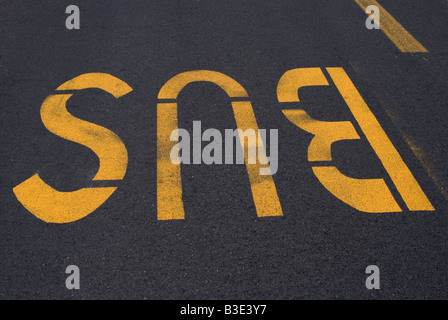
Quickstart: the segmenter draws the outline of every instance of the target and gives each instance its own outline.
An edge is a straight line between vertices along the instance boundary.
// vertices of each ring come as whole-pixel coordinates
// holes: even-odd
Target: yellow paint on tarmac
[[[67,140],[80,144],[90,149],[98,156],[100,164],[99,170],[93,180],[122,180],[126,173],[128,162],[128,153],[123,141],[113,132],[101,126],[77,118],[69,113],[66,106],[67,102],[74,94],[57,94],[48,96],[41,106],[41,119],[46,128],[55,135]],[[20,203],[34,215],[38,218],[48,223],[68,223],[82,219],[94,211],[106,201],[118,188],[110,187],[86,188],[71,192],[61,192],[51,187],[42,180],[39,175],[35,175],[18,185],[13,190]],[[119,79],[107,74],[99,73],[92,73],[79,76],[61,85],[57,90],[81,90],[91,88],[102,89],[118,98],[132,91],[131,87]]]
[[[314,173],[323,186],[335,196],[359,211],[371,213],[392,212],[401,212],[401,210],[383,179],[356,179],[348,177],[343,174],[334,166],[327,166],[317,167],[312,168]]]
[[[61,192],[54,189],[46,183],[36,174],[13,189],[15,195],[23,206],[36,217],[48,223],[56,223],[60,224],[73,222],[82,219],[94,211],[100,206],[116,191],[117,187],[99,188],[85,188],[71,192]]]
[[[377,1],[373,0],[354,0],[365,12],[367,7],[371,5],[377,6],[380,10],[380,28],[386,35],[397,47],[401,52],[406,53],[425,53],[429,51],[415,39],[399,22],[395,20],[393,16],[388,13]]]
[[[180,163],[173,163],[170,156],[172,148],[179,142],[170,140],[172,132],[178,129],[178,120],[177,103],[159,103],[157,106],[157,210],[158,220],[180,220],[185,219],[184,209],[182,195],[181,172],[181,167]]]
[[[314,119],[303,110],[283,110],[284,115],[293,123],[297,126],[306,131],[313,134],[315,137],[311,142],[308,149],[308,160],[311,162],[328,161],[332,161],[332,157],[331,146],[334,142],[344,140],[356,140],[360,138],[354,127],[350,121],[321,121]]]
[[[410,211],[434,211],[434,208],[398,152],[361,96],[348,76],[342,68],[326,68],[335,84],[367,138],[392,180]]]
[[[413,153],[425,170],[428,175],[432,180],[447,201],[448,201],[448,189],[444,186],[446,185],[439,177],[439,175],[428,157],[424,151],[411,136],[406,133],[402,127],[399,120],[391,110],[392,109],[388,108],[382,98],[381,99],[377,94],[377,98],[385,110],[387,115],[391,119],[409,147]]]
[[[123,81],[109,74],[101,73],[86,73],[88,74],[83,74],[73,79],[68,81],[57,88],[57,91],[72,90],[82,90],[92,88],[100,89],[107,92],[112,95],[117,99],[131,92],[133,89]]]
[[[185,219],[185,214],[182,199],[182,191],[180,163],[173,163],[170,156],[172,148],[176,145],[177,141],[170,141],[171,133],[178,128],[177,113],[178,102],[170,103],[159,102],[158,107],[157,157],[158,161],[157,170],[157,196],[158,220]],[[176,100],[181,90],[191,83],[198,82],[208,82],[216,84],[232,98],[248,98],[247,92],[238,82],[224,74],[218,72],[206,70],[197,70],[178,74],[167,82],[160,90],[158,98],[162,100]],[[259,163],[251,164],[248,158],[248,151],[251,146],[245,144],[244,150],[245,160],[253,197],[258,217],[277,216],[283,216],[283,214],[275,185],[271,175],[260,175],[260,168],[267,169]],[[244,130],[251,129],[258,133],[258,127],[251,103],[247,101],[232,102],[234,114],[238,129]],[[258,142],[258,147],[265,153],[262,142]]]
[[[240,140],[241,146],[244,146],[244,156],[251,187],[253,197],[258,217],[281,216],[283,215],[275,184],[271,175],[260,175],[260,169],[269,170],[268,166],[262,164],[258,161],[250,161],[249,156],[249,148],[258,149],[258,153],[265,155],[266,153],[261,137],[258,134],[256,146],[250,146],[249,142],[254,140],[249,138],[248,144],[244,142],[244,136],[240,136]],[[251,102],[247,101],[243,101],[241,102],[232,102],[233,109],[238,128],[244,131],[251,129],[258,133],[258,127],[253,110]],[[254,152],[250,154],[256,154]]]
[[[421,146],[419,146],[415,140],[408,134],[406,133],[403,125],[401,120],[397,117],[378,92],[374,92],[376,98],[385,111],[387,115],[391,120],[406,142],[411,150],[439,190],[448,202],[448,191],[447,184],[439,178],[439,175],[437,171],[429,158]],[[354,71],[364,78],[364,80],[370,83],[370,81],[365,75],[358,64],[354,62],[348,62]]]
[[[313,171],[319,181],[329,192],[342,201],[362,212],[378,213],[395,212],[401,212],[401,209],[395,200],[384,179],[357,179],[349,177],[343,174],[334,166],[312,166]],[[332,146],[334,142],[361,139],[353,125],[350,121],[322,121],[314,119],[303,109],[282,110],[286,118],[298,127],[314,135],[308,149],[308,161],[313,162],[333,161]],[[285,73],[279,81],[277,92],[279,102],[300,102],[299,94],[302,87],[319,86],[328,86],[329,84],[321,68],[301,68],[291,70]]]
[[[124,178],[126,172],[128,161],[128,154],[125,146],[121,139],[113,132],[101,126],[76,118],[67,111],[66,104],[72,94],[59,94],[55,95],[51,95],[42,103],[41,114],[42,122],[49,131],[62,138],[80,144],[89,148],[98,156],[100,163],[99,169],[93,180],[120,180]]]

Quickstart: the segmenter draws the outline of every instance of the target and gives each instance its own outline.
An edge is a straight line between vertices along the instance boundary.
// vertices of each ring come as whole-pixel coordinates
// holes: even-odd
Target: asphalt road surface
[[[148,1],[138,0],[62,1],[0,1],[0,111],[1,174],[0,245],[0,299],[448,299],[448,188],[448,129],[446,111],[448,100],[448,55],[447,0],[384,0],[379,3],[425,50],[421,52],[403,52],[387,33],[387,19],[381,29],[366,29],[367,15],[355,0],[289,0],[267,1],[228,0]],[[258,218],[245,165],[181,165],[184,220],[157,220],[157,96],[163,85],[175,75],[192,70],[212,70],[233,78],[247,90],[259,128],[278,129],[278,172],[272,176],[284,216]],[[90,149],[51,133],[43,124],[40,113],[43,101],[66,81],[87,73],[107,73],[127,83],[134,91],[118,99],[101,90],[90,89],[75,93],[66,106],[75,117],[106,127],[120,137],[128,152],[127,172],[122,181],[91,181],[99,169],[99,160]],[[431,211],[410,210],[370,143],[333,82],[328,86],[300,88],[300,102],[278,103],[277,88],[280,78],[289,70],[301,68],[321,68],[329,80],[328,67],[343,68],[435,209]],[[318,181],[307,155],[312,136],[289,121],[281,110],[304,108],[313,118],[325,121],[350,121],[362,139],[335,143],[332,147],[333,164],[346,176],[358,179],[384,179],[401,210],[397,212],[361,212],[338,198]],[[72,223],[47,223],[25,209],[12,190],[37,173],[52,188],[65,193],[91,187],[118,186],[116,192],[94,212]],[[202,121],[202,128],[236,129],[229,96],[215,84],[200,82],[183,89],[178,98],[178,126],[191,131],[193,121]],[[67,290],[65,270],[70,264],[80,267],[81,290]],[[67,30],[65,8],[74,3],[80,8],[80,30]],[[366,289],[366,267],[375,264],[380,270],[380,290]]]

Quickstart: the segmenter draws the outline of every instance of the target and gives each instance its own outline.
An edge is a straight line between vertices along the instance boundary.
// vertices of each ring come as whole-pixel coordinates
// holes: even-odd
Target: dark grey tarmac
[[[353,0],[279,0],[275,1],[221,0],[192,0],[10,1],[0,0],[0,143],[1,147],[0,168],[0,299],[448,299],[448,216],[446,195],[448,184],[448,129],[446,112],[448,104],[448,55],[447,1],[379,1],[430,52],[417,54],[402,54],[381,30],[366,30],[366,15]],[[376,214],[358,212],[333,196],[316,180],[306,156],[312,136],[291,124],[280,110],[299,106],[277,103],[276,88],[281,75],[293,68],[343,66],[437,210],[433,212],[411,212]],[[239,81],[248,91],[260,129],[279,129],[279,169],[274,178],[285,217],[257,219],[245,165],[182,166],[186,221],[158,221],[156,207],[156,117],[157,93],[166,81],[182,72],[202,69],[219,71]],[[128,171],[115,194],[101,207],[83,220],[63,225],[47,224],[33,216],[16,199],[11,189],[38,172],[47,183],[63,192],[90,186],[98,168],[98,158],[88,149],[47,132],[40,119],[40,105],[59,85],[83,73],[106,72],[128,83],[135,91],[118,100],[97,90],[88,90],[73,97],[67,107],[75,116],[111,129],[125,142],[129,155]],[[236,127],[228,97],[214,85],[202,83],[187,87],[180,95],[179,127],[190,129],[194,120],[201,120],[203,128],[227,129]],[[358,178],[387,177],[384,169],[365,139],[361,142],[344,142],[334,146],[333,157],[343,173]],[[354,120],[334,86],[304,90],[300,97],[310,114],[321,120]],[[65,288],[65,268],[76,264],[81,270],[81,290],[70,291]],[[65,8],[74,3],[81,9],[81,30],[67,30]],[[366,266],[377,265],[381,272],[381,290],[366,290]],[[415,154],[407,143],[411,140],[418,149]]]

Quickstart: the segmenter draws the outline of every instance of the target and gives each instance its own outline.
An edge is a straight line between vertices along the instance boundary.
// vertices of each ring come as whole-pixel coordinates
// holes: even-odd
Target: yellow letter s
[[[73,94],[57,94],[48,96],[43,103],[41,109],[42,122],[49,131],[58,136],[85,146],[91,149],[98,157],[100,161],[100,167],[93,180],[122,180],[126,173],[128,161],[128,154],[123,142],[115,133],[103,127],[74,117],[67,111],[66,103]],[[13,190],[20,203],[36,217],[48,223],[67,223],[79,220],[93,212],[101,205],[116,191],[117,187],[107,187],[85,188],[71,192],[61,192],[54,189],[43,181],[37,173],[35,175],[18,185]],[[117,99],[133,90],[126,83],[110,75],[101,73],[89,73],[77,77],[61,85],[57,90],[81,90],[91,88],[99,88],[111,94]]]

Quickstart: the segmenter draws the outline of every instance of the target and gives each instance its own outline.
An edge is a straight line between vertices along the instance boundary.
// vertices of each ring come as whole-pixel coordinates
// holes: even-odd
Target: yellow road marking
[[[181,172],[181,163],[172,163],[170,155],[172,148],[176,146],[177,141],[170,141],[171,133],[178,128],[177,102],[169,103],[159,102],[157,112],[157,196],[158,220],[185,219],[185,215],[182,197]],[[232,98],[248,98],[247,92],[237,81],[221,73],[207,70],[197,70],[179,74],[168,81],[161,89],[158,96],[159,100],[176,100],[181,90],[192,82],[210,82],[216,84]],[[255,147],[248,144],[244,144],[245,161],[250,182],[253,197],[258,217],[277,216],[283,216],[282,210],[275,185],[271,175],[260,175],[260,169],[265,167],[259,163],[252,164],[248,157],[248,149]],[[231,102],[238,129],[244,130],[251,129],[258,133],[258,127],[251,103],[246,101]],[[261,153],[265,154],[263,143],[259,139],[257,145]]]
[[[392,180],[410,211],[433,211],[435,210],[418,183],[396,149],[363,99],[345,72],[342,68],[327,68],[328,71],[336,86],[359,124],[367,139],[376,153]]]
[[[448,202],[448,191],[445,187],[444,182],[439,179],[435,169],[428,157],[420,146],[404,131],[402,127],[399,123],[400,122],[394,114],[386,105],[378,95],[377,98],[385,110],[387,115],[391,119],[409,147],[413,153],[425,170],[430,178],[431,178],[439,190]]]
[[[362,212],[373,212],[377,213],[394,212],[402,212],[401,208],[396,202],[384,179],[356,179],[346,176],[333,166],[312,166],[313,172],[324,187],[340,200]],[[296,126],[314,135],[308,149],[308,158],[309,162],[318,161],[332,161],[332,144],[339,141],[361,139],[353,125],[350,121],[322,121],[314,119],[304,110],[289,110],[283,110],[284,115]],[[303,68],[290,70],[283,75],[279,82],[277,93],[279,102],[289,102],[300,101],[298,93],[302,87],[317,86],[329,86],[328,81],[320,68]],[[376,131],[370,133],[376,136]],[[365,120],[358,117],[358,121]],[[349,97],[344,93],[344,98]],[[351,90],[357,90],[351,86]],[[344,73],[343,68],[339,71]],[[369,107],[365,106],[368,112]]]
[[[41,106],[41,119],[46,128],[52,133],[62,138],[82,145],[90,149],[99,157],[100,167],[93,180],[122,180],[126,173],[128,162],[128,153],[123,141],[113,132],[105,128],[78,118],[69,113],[66,104],[73,94],[57,94],[48,96]],[[82,219],[94,211],[108,199],[117,189],[116,187],[105,188],[101,187],[95,188],[86,188],[71,192],[61,192],[56,190],[43,181],[37,173],[19,185],[12,189],[20,203],[34,215],[38,218],[48,223],[68,223]],[[118,98],[134,90],[119,79],[107,74],[97,73],[92,73],[79,76],[61,85],[57,90],[81,90],[91,88],[101,89]]]
[[[376,5],[380,10],[380,28],[386,35],[397,47],[401,52],[408,53],[425,53],[429,51],[415,39],[412,35],[381,6],[377,1],[373,0],[354,0],[365,12],[368,6],[372,5]]]
[[[266,155],[262,139],[258,135],[257,142],[257,146],[252,146],[248,143],[244,143],[244,137],[240,137],[240,142],[243,147],[244,145],[244,155],[250,182],[253,197],[258,217],[281,216],[283,215],[281,206],[274,181],[271,175],[260,175],[260,169],[266,167],[258,161],[249,161],[249,148],[258,148],[261,154]],[[237,123],[237,127],[243,131],[250,129],[252,129],[256,132],[259,132],[258,126],[256,121],[251,102],[247,101],[242,101],[238,102],[232,102],[235,119]]]
[[[101,126],[76,118],[67,111],[66,104],[73,94],[59,94],[55,95],[50,95],[43,103],[41,109],[41,115],[42,121],[47,129],[54,134],[67,140],[72,141],[85,146],[92,150],[98,156],[100,163],[99,169],[93,180],[122,180],[126,173],[128,161],[128,154],[125,146],[121,139],[113,132]]]
[[[384,100],[378,93],[374,93],[380,104],[384,109],[386,113],[402,136],[405,141],[408,145],[415,156],[426,171],[428,175],[432,180],[435,184],[446,200],[448,201],[448,189],[446,186],[447,184],[439,178],[439,175],[431,162],[426,154],[420,146],[416,142],[411,136],[406,133],[401,122],[397,116],[392,111]],[[370,82],[360,68],[356,63],[350,62],[350,65],[356,73],[363,77],[365,81]]]
[[[181,174],[181,165],[172,163],[170,156],[171,150],[177,143],[176,141],[170,141],[170,137],[173,131],[178,129],[178,120],[177,103],[159,103],[157,107],[157,208],[158,220],[181,220],[185,218],[182,195]]]
[[[43,181],[38,173],[20,184],[12,190],[21,204],[36,217],[48,223],[55,223],[60,224],[73,222],[82,219],[94,211],[106,201],[117,189],[116,187],[100,188],[85,188],[71,192],[61,192],[56,190]]]
[[[359,211],[375,213],[388,212],[401,212],[401,210],[383,179],[356,179],[348,177],[343,174],[334,166],[314,166],[312,168],[314,173],[323,186],[335,196]]]

